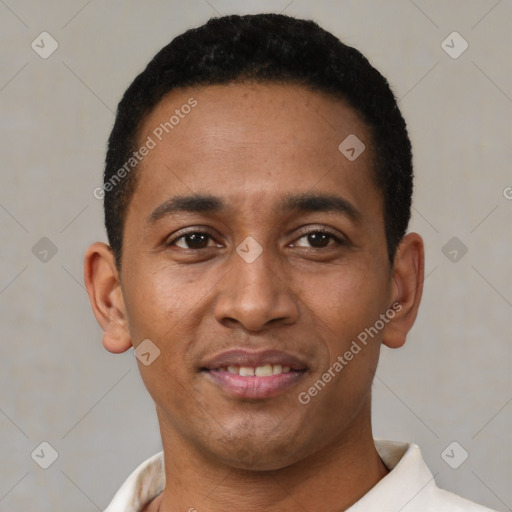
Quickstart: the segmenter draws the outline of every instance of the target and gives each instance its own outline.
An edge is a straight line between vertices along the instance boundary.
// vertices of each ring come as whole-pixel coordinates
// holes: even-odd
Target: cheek
[[[354,264],[347,262],[322,275],[308,276],[301,284],[301,298],[307,306],[328,328],[333,347],[342,350],[347,342],[357,337],[364,329],[373,325],[386,308],[389,283],[384,272],[377,270],[369,261],[362,261]]]
[[[205,315],[204,304],[207,299],[210,282],[206,276],[201,277],[178,270],[167,263],[159,266],[152,270],[149,261],[145,267],[141,257],[140,264],[126,284],[125,295],[125,303],[129,321],[129,330],[135,347],[144,339],[149,339],[161,350],[158,358],[148,366],[138,363],[141,376],[149,392],[157,403],[164,403],[168,400],[186,406],[189,395],[182,390],[190,386],[185,383],[189,378],[192,367],[190,356],[193,340],[197,339],[198,329]]]
[[[311,396],[311,413],[321,415],[328,411],[339,410],[342,416],[337,421],[348,421],[344,414],[355,414],[369,391],[377,365],[380,351],[380,332],[371,331],[369,336],[367,329],[372,327],[386,308],[386,296],[388,284],[385,273],[376,270],[366,261],[358,265],[350,265],[339,267],[336,272],[332,272],[328,279],[314,280],[317,286],[308,286],[308,305],[318,318],[318,326],[323,327],[324,337],[330,360],[324,362],[314,376],[313,387],[306,390],[306,399]]]
[[[323,361],[321,367],[314,373],[307,389],[302,389],[303,402],[310,400],[307,413],[318,420],[323,417],[330,426],[325,428],[335,430],[349,423],[365,402],[365,398],[371,390],[371,383],[377,366],[380,350],[380,333],[368,335],[366,330],[374,325],[385,308],[386,280],[370,272],[367,265],[362,273],[355,272],[353,267],[341,270],[315,288],[311,286],[307,304],[318,320],[317,325],[321,327],[329,355],[328,361]]]
[[[197,289],[203,287],[166,264],[152,270],[149,265],[145,267],[141,258],[141,263],[133,274],[132,278],[126,286],[126,297],[125,301],[129,322],[129,329],[135,346],[145,339],[149,339],[161,350],[158,356],[148,367],[138,360],[139,371],[146,388],[153,399],[163,410],[168,409],[169,404],[174,404],[174,409],[182,411],[190,407],[190,389],[187,383],[187,373],[189,369],[187,362],[187,355],[192,326],[197,324],[193,318],[195,313],[194,307],[201,300]]]
[[[170,330],[176,329],[181,319],[193,313],[194,304],[200,301],[201,295],[197,281],[182,272],[177,271],[168,265],[161,266],[153,270],[149,270],[142,263],[135,271],[124,287],[125,304],[129,320],[130,332],[134,337],[134,341],[141,336],[158,339],[165,339]]]

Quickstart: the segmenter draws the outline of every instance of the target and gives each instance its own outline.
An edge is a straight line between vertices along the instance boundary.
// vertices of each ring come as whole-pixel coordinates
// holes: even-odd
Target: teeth
[[[272,372],[274,375],[282,373],[282,365],[278,364],[274,365],[273,366]]]
[[[254,368],[248,367],[240,367],[239,370],[239,375],[242,376],[253,376],[255,375],[255,371]]]
[[[267,365],[257,367],[255,370],[255,375],[259,377],[270,376],[273,374],[273,370],[272,365],[268,364],[265,364]]]
[[[217,369],[220,371],[226,371],[232,374],[236,374],[242,376],[249,376],[266,377],[283,373],[287,373],[291,371],[291,368],[288,366],[283,366],[279,364],[272,365],[267,363],[267,364],[254,368],[250,367],[231,365]]]

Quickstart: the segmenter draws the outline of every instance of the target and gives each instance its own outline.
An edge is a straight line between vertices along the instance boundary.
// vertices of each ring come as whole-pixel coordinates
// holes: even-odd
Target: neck
[[[388,473],[375,448],[368,411],[367,420],[362,425],[357,422],[342,437],[312,455],[289,466],[277,470],[267,471],[243,470],[216,464],[212,460],[193,452],[180,443],[179,438],[167,429],[159,415],[165,460],[166,485],[164,490],[144,511],[149,512],[175,512],[179,511],[220,512],[227,510],[244,510],[248,512],[266,512],[275,511],[290,512],[299,509],[332,512],[346,509],[355,503]]]

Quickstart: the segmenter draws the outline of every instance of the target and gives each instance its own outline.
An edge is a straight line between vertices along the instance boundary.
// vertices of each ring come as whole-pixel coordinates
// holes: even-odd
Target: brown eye
[[[306,240],[306,244],[297,243],[298,246],[303,247],[310,247],[314,248],[319,249],[325,248],[333,244],[328,242],[332,239],[335,241],[334,245],[343,245],[344,241],[330,232],[326,231],[316,230],[318,231],[312,231],[303,235],[298,241],[305,239]]]
[[[315,232],[313,233],[309,233],[307,236],[308,241],[312,246],[317,247],[324,247],[328,245],[329,245],[329,239],[332,239],[331,235],[325,233],[319,232]]]
[[[200,232],[189,232],[174,239],[167,245],[175,245],[182,248],[187,249],[201,249],[206,248],[211,237],[208,233]]]

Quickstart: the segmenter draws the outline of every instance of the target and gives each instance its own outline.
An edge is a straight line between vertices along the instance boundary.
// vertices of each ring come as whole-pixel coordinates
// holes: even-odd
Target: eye
[[[206,232],[196,231],[192,231],[181,235],[173,239],[165,244],[169,246],[175,245],[184,249],[194,250],[197,249],[203,249],[209,246],[220,246],[214,242],[213,238],[210,234]],[[210,241],[215,243],[209,245]]]
[[[332,232],[324,229],[318,229],[303,234],[295,243],[296,246],[317,249],[322,249],[334,245],[342,246],[347,244],[346,241]],[[167,246],[176,246],[188,250],[197,250],[204,249],[208,247],[221,247],[221,245],[215,242],[211,234],[204,231],[189,231],[174,238],[166,243]],[[332,239],[335,243],[329,243]]]
[[[335,234],[329,231],[325,230],[314,230],[306,233],[297,240],[299,241],[305,239],[306,243],[310,244],[309,246],[302,244],[296,242],[295,245],[303,247],[311,247],[316,249],[320,249],[325,248],[331,245],[346,245],[345,241]],[[334,240],[336,242],[334,244],[328,243],[330,239]]]

